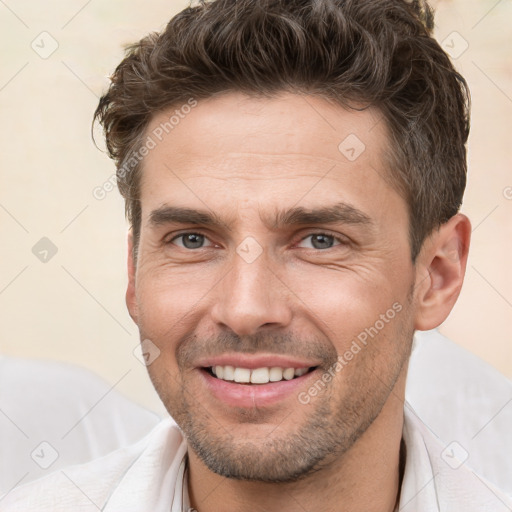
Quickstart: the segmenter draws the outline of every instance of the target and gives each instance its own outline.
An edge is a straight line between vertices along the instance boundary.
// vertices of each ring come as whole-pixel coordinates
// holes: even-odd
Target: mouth
[[[284,401],[296,399],[300,391],[305,389],[320,371],[320,367],[317,362],[301,360],[294,358],[267,355],[263,356],[233,354],[203,361],[197,367],[205,388],[205,393],[224,405],[240,408],[264,407],[274,405]]]
[[[215,365],[203,369],[207,372],[214,378],[228,382],[233,382],[238,384],[253,385],[264,385],[273,382],[289,381],[299,378],[308,373],[313,371],[318,367],[281,367],[277,366],[256,368],[254,369],[241,367],[237,367],[230,365]]]

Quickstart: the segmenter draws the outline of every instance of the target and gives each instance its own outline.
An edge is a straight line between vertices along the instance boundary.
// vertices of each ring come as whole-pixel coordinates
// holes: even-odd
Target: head
[[[467,86],[431,35],[432,14],[427,5],[401,0],[217,0],[186,9],[171,20],[162,34],[151,34],[128,49],[94,115],[104,126],[108,151],[117,164],[118,182],[131,226],[127,305],[143,339],[158,347],[160,355],[148,366],[150,376],[166,407],[185,433],[195,454],[211,470],[228,477],[253,480],[282,481],[296,480],[328,464],[332,457],[347,453],[401,394],[414,330],[434,328],[448,316],[462,285],[469,242],[469,221],[458,213],[466,181],[466,143],[469,127]],[[238,367],[234,379],[268,380],[273,374],[264,368],[296,368],[296,378],[268,384],[227,382],[232,367]]]

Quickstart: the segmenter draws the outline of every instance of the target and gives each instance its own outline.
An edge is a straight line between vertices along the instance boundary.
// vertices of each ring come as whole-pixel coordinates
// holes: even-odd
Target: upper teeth
[[[212,372],[220,379],[228,381],[234,381],[240,383],[245,383],[264,384],[270,382],[275,382],[283,380],[281,379],[289,380],[303,375],[307,372],[309,368],[292,368],[270,367],[265,367],[254,369],[235,367],[227,365],[228,366],[215,366],[211,367]]]

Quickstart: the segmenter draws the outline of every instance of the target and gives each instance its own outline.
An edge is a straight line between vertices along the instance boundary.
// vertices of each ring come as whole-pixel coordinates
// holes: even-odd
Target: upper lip
[[[318,366],[318,362],[306,360],[290,356],[271,354],[248,354],[234,353],[232,354],[225,354],[204,359],[198,362],[197,366],[205,368],[215,366],[230,366],[242,368],[253,369],[268,367],[295,368],[308,368]]]

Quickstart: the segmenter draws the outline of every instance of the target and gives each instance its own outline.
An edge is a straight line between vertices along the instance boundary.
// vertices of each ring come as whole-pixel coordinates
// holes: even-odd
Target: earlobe
[[[464,214],[457,214],[433,233],[425,243],[419,256],[418,255],[416,282],[416,303],[415,330],[429,330],[438,326],[447,318],[459,295],[463,282],[466,268],[471,232],[471,225],[469,220]]]
[[[136,281],[136,267],[133,255],[133,234],[131,229],[128,234],[128,247],[127,262],[128,282],[126,294],[126,304],[131,317],[136,324],[138,323],[138,310],[136,298],[136,289],[135,285]]]

